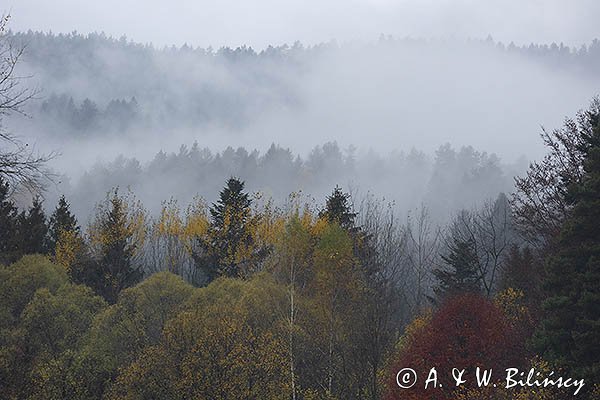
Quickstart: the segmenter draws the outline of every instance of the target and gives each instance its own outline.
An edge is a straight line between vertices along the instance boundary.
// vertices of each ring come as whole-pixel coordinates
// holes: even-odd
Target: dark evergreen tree
[[[436,297],[430,298],[434,304],[439,304],[447,298],[459,294],[470,292],[481,292],[481,277],[478,267],[478,258],[475,249],[475,243],[471,240],[464,240],[454,237],[448,247],[448,254],[440,256],[446,267],[434,269],[433,273],[438,282],[437,286],[433,290]]]
[[[8,264],[15,261],[16,243],[16,231],[17,209],[10,198],[9,184],[3,180],[0,175],[0,264]]]
[[[510,248],[505,265],[501,273],[500,289],[503,290],[510,288],[522,291],[528,297],[533,296],[538,290],[539,285],[537,281],[541,278],[541,273],[537,266],[538,263],[530,247],[519,248],[516,244]]]
[[[350,195],[343,192],[339,186],[336,186],[332,194],[327,197],[325,208],[320,214],[320,218],[325,218],[330,222],[335,222],[348,231],[351,231],[355,226],[356,213],[352,212],[350,201]]]
[[[349,193],[344,193],[340,187],[336,186],[331,195],[327,196],[325,208],[320,212],[319,217],[324,218],[331,223],[336,223],[346,230],[352,239],[353,243],[353,251],[363,270],[367,277],[371,277],[382,266],[378,264],[375,250],[371,243],[371,238],[361,227],[356,225],[356,219],[357,213],[352,212],[351,197]]]
[[[28,212],[22,211],[17,218],[17,229],[18,247],[21,254],[47,254],[47,243],[48,227],[45,214],[40,197],[35,197],[32,204]]]
[[[244,190],[244,182],[233,177],[228,180],[226,185],[220,193],[219,200],[210,207],[210,212],[212,220],[207,236],[199,239],[199,248],[194,254],[195,263],[204,273],[208,281],[220,276],[237,277],[242,276],[248,272],[267,255],[268,249],[255,246],[252,230],[252,226],[256,219],[252,214],[251,205],[252,201]]]
[[[48,248],[50,253],[54,254],[57,242],[59,241],[61,233],[66,232],[74,232],[78,234],[80,230],[75,216],[70,212],[70,205],[66,200],[64,195],[60,197],[57,206],[51,216],[49,222]]]
[[[589,132],[583,133],[584,145],[584,174],[582,180],[570,185],[567,197],[571,210],[563,225],[555,247],[546,264],[546,275],[544,281],[546,299],[543,304],[545,312],[543,321],[534,338],[535,347],[548,358],[569,369],[572,374],[591,382],[598,382],[600,378],[600,203],[600,137],[599,114],[590,115],[593,122],[593,129]]]
[[[84,276],[93,280],[85,283],[92,287],[108,301],[114,303],[122,290],[135,284],[142,278],[142,273],[139,267],[134,266],[133,258],[137,250],[137,243],[135,239],[136,228],[128,211],[126,201],[115,192],[108,202],[108,206],[104,209],[100,209],[92,228],[92,240],[97,249],[93,257],[89,258],[88,266],[100,270],[96,271],[85,272]]]

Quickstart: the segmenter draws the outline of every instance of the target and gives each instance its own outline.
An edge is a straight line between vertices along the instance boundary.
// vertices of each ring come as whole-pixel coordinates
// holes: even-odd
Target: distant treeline
[[[99,164],[87,171],[77,180],[70,184],[67,178],[57,189],[72,199],[77,213],[85,220],[97,199],[115,187],[133,190],[154,214],[160,209],[160,201],[170,196],[184,202],[191,202],[197,195],[212,201],[225,179],[232,175],[245,179],[248,188],[280,203],[286,200],[289,194],[301,191],[304,196],[325,196],[331,189],[332,182],[344,185],[361,199],[371,193],[394,202],[396,209],[403,213],[410,209],[418,208],[422,203],[427,205],[436,221],[446,221],[449,214],[460,208],[471,208],[503,192],[510,192],[513,187],[513,177],[525,169],[527,165],[503,165],[496,155],[478,151],[469,146],[456,149],[448,144],[440,146],[433,157],[414,149],[407,152],[393,152],[384,157],[375,153],[355,154],[355,149],[341,149],[334,141],[314,148],[305,158],[295,155],[291,150],[273,144],[265,153],[240,147],[236,149],[230,147],[221,152],[214,152],[195,143],[190,147],[182,146],[177,153],[160,152],[148,162],[144,163],[132,158],[118,157],[112,162]],[[51,186],[47,198],[52,201],[57,188]]]
[[[188,45],[157,48],[152,45],[131,42],[124,37],[117,40],[102,33],[80,34],[57,34],[28,31],[9,34],[16,45],[27,46],[22,67],[24,75],[31,74],[43,89],[44,102],[31,112],[37,117],[41,107],[42,117],[51,116],[58,125],[52,132],[65,134],[69,132],[122,130],[130,126],[133,120],[159,126],[187,126],[209,122],[231,128],[237,128],[257,119],[270,107],[278,107],[282,110],[303,108],[300,78],[311,73],[318,61],[336,54],[350,53],[368,58],[381,54],[410,59],[421,53],[454,57],[458,59],[471,55],[481,58],[498,57],[506,62],[516,59],[528,61],[541,67],[565,71],[571,74],[595,76],[600,68],[600,41],[595,40],[576,49],[559,43],[522,45],[497,43],[491,39],[465,42],[445,42],[409,38],[397,39],[382,36],[377,42],[365,45],[326,43],[307,47],[298,42],[291,45],[270,46],[258,52],[250,47],[207,49]],[[134,108],[129,102],[134,96],[137,100]]]

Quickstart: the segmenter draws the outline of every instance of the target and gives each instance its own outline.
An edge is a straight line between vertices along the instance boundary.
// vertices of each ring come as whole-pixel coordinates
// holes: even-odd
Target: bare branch
[[[57,155],[56,153],[46,154],[38,154],[33,147],[23,142],[17,137],[4,129],[2,123],[2,118],[15,114],[25,115],[24,106],[38,94],[39,90],[22,86],[24,80],[29,77],[16,75],[16,67],[24,53],[26,46],[15,46],[7,32],[7,26],[11,15],[3,15],[0,19],[0,177],[9,182],[12,188],[20,187],[35,193],[38,193],[44,189],[45,182],[52,181],[53,176],[46,167],[46,163]]]

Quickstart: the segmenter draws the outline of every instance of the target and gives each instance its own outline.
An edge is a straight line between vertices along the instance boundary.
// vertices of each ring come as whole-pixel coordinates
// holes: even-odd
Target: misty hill
[[[206,49],[189,46],[158,48],[100,35],[28,33],[11,33],[14,43],[27,45],[19,73],[33,76],[28,82],[42,88],[41,99],[28,105],[31,118],[10,119],[9,129],[29,139],[42,151],[58,150],[61,154],[50,166],[63,177],[60,184],[50,187],[49,202],[62,192],[69,195],[83,217],[111,187],[131,187],[151,209],[158,209],[161,201],[173,196],[184,204],[197,194],[210,199],[228,176],[240,176],[250,188],[282,201],[291,193],[299,190],[320,199],[337,184],[361,193],[372,192],[394,202],[403,212],[424,202],[441,216],[512,190],[512,176],[525,170],[523,156],[533,160],[542,149],[539,139],[540,125],[559,126],[563,117],[584,105],[600,86],[600,41],[574,49],[561,44],[517,46],[493,42],[491,38],[466,42],[453,41],[381,38],[375,43],[330,43],[306,47],[299,43],[257,50],[249,47]]]
[[[55,131],[79,133],[121,131],[131,127],[132,122],[142,125],[194,126],[200,123],[210,123],[237,128],[257,119],[265,112],[274,107],[282,109],[301,109],[305,100],[301,88],[302,79],[313,73],[323,60],[335,69],[329,57],[354,56],[375,57],[374,62],[391,62],[384,57],[397,57],[405,62],[416,56],[423,58],[453,58],[481,65],[481,59],[492,59],[501,63],[529,62],[563,73],[596,77],[600,66],[600,41],[596,40],[577,49],[554,43],[519,46],[494,42],[491,38],[464,43],[448,41],[382,38],[377,43],[339,45],[332,43],[306,47],[299,43],[268,48],[258,51],[248,47],[207,49],[189,46],[157,48],[129,41],[124,37],[115,39],[102,34],[56,34],[30,31],[12,34],[16,43],[27,47],[23,68],[43,90],[43,102],[36,104],[34,110],[45,123],[51,121]]]

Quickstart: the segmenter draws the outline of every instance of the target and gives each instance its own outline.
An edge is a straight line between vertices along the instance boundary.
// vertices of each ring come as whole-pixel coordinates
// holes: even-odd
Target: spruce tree
[[[600,203],[600,137],[599,114],[589,115],[593,122],[593,129],[583,136],[585,147],[584,173],[582,182],[570,185],[567,197],[571,210],[563,225],[553,253],[547,261],[543,287],[547,296],[543,304],[545,312],[541,325],[534,337],[534,346],[551,360],[569,369],[572,374],[578,378],[586,378],[586,382],[598,382],[600,378]]]
[[[371,243],[371,236],[364,231],[361,227],[356,225],[356,219],[357,213],[352,212],[351,198],[350,194],[343,192],[339,186],[336,186],[331,195],[327,196],[325,207],[318,216],[325,219],[330,223],[336,223],[350,235],[353,243],[353,251],[354,255],[360,264],[366,277],[371,278],[382,265],[378,265],[376,252]]]
[[[3,180],[0,175],[0,264],[6,263],[7,264],[14,261],[16,228],[17,209],[9,197],[10,193],[9,183]]]
[[[325,208],[320,214],[320,217],[326,219],[330,222],[337,222],[344,230],[351,231],[355,226],[356,213],[353,213],[351,209],[350,199],[350,195],[343,192],[339,186],[336,186],[332,194],[327,197]]]
[[[193,254],[197,267],[202,270],[209,282],[218,276],[238,277],[242,275],[265,256],[267,249],[255,247],[252,226],[255,221],[251,208],[252,201],[244,190],[244,181],[231,177],[220,193],[219,200],[209,209],[212,219],[207,236],[199,239],[199,249]]]
[[[45,215],[40,198],[36,196],[33,200],[32,205],[27,212],[21,212],[17,220],[17,236],[19,241],[18,246],[21,254],[47,254],[47,242],[48,228]]]
[[[105,203],[99,205],[94,220],[89,228],[91,253],[89,256],[81,255],[82,260],[75,267],[77,279],[93,288],[109,302],[114,303],[122,290],[135,284],[142,278],[142,273],[139,265],[134,262],[134,257],[143,245],[143,241],[145,226],[145,211],[135,204],[131,204],[115,190]]]
[[[77,223],[77,218],[70,212],[70,205],[66,200],[64,195],[60,197],[60,198],[56,208],[50,218],[49,223],[48,248],[51,253],[55,254],[56,246],[60,239],[61,234],[68,232],[79,234],[80,228]]]
[[[435,298],[430,298],[434,304],[439,304],[448,298],[458,294],[467,293],[476,293],[481,292],[481,277],[478,267],[478,258],[475,249],[475,243],[471,240],[464,240],[454,237],[449,245],[449,249],[448,254],[440,256],[446,266],[434,270],[433,274],[438,281],[438,285],[434,289]]]

